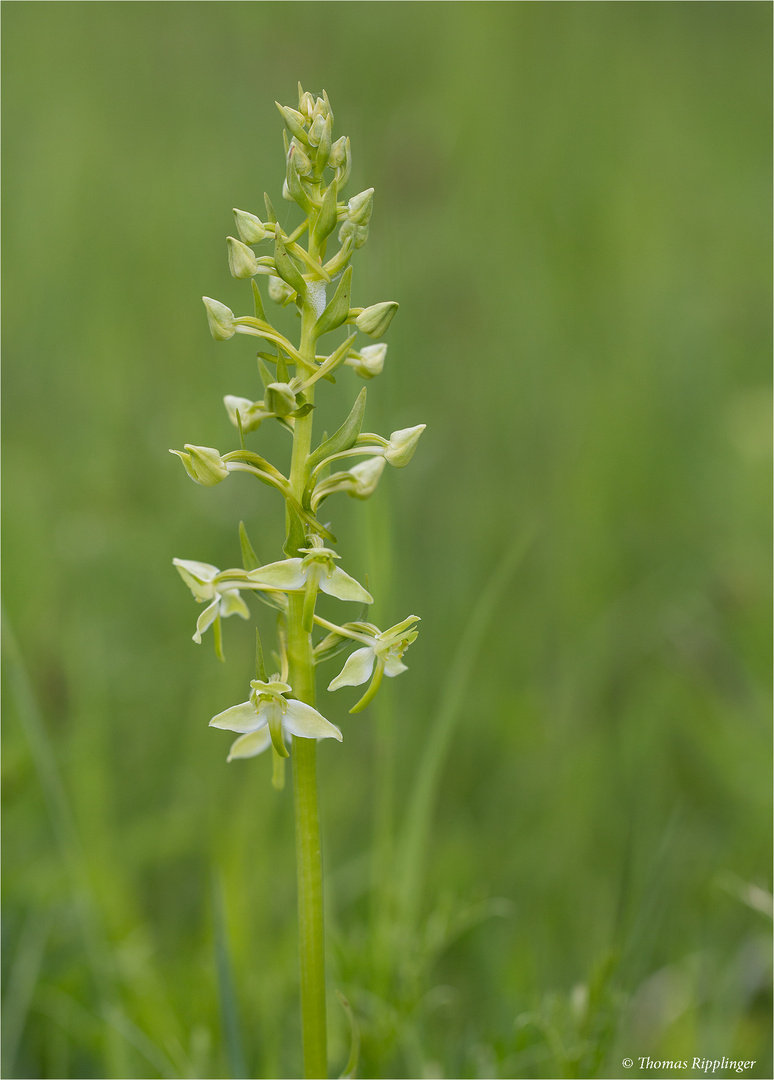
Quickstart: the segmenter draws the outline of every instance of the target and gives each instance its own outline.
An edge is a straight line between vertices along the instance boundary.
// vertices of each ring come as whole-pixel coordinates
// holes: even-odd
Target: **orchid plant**
[[[245,597],[252,594],[277,611],[277,671],[268,676],[257,630],[256,670],[247,701],[231,706],[212,718],[210,725],[239,734],[229,750],[228,761],[272,752],[274,786],[282,787],[286,757],[292,760],[296,830],[304,1069],[307,1077],[327,1077],[322,872],[317,794],[316,743],[321,739],[343,740],[342,732],[316,709],[315,669],[352,645],[357,645],[326,689],[369,685],[349,712],[360,712],[374,699],[384,676],[394,677],[407,669],[401,657],[417,636],[414,614],[386,630],[361,620],[333,622],[315,612],[319,592],[360,607],[360,618],[374,600],[366,588],[336,564],[335,536],[319,516],[322,503],[337,492],[362,500],[372,495],[386,466],[401,468],[410,462],[425,424],[395,431],[388,438],[362,431],[367,393],[362,388],[341,427],[313,448],[315,393],[323,380],[335,384],[338,370],[349,366],[356,376],[369,381],[383,371],[388,346],[382,342],[355,347],[358,331],[377,339],[385,333],[399,305],[391,300],[362,308],[351,306],[352,257],[367,241],[374,191],[372,187],[343,202],[342,194],[351,172],[350,140],[344,135],[333,141],[333,113],[326,93],[316,98],[299,85],[298,109],[277,105],[287,130],[283,131],[286,169],[283,197],[300,208],[304,220],[286,233],[267,195],[264,216],[234,209],[237,236],[227,238],[228,264],[234,278],[251,279],[254,314],[237,316],[224,303],[203,297],[212,336],[220,342],[240,334],[259,339],[258,374],[263,387],[261,399],[230,395],[223,399],[228,417],[238,432],[239,448],[223,454],[211,447],[188,444],[174,451],[195,483],[213,487],[235,472],[247,473],[281,493],[285,504],[285,558],[260,566],[242,522],[239,527],[242,567],[222,571],[209,563],[178,559],[172,561],[197,602],[206,605],[196,622],[195,643],[212,627],[217,657],[224,659],[221,621],[232,615],[251,618]],[[275,421],[293,440],[288,476],[247,445],[246,437]],[[265,277],[268,297],[281,307],[295,306],[300,317],[300,335],[296,345],[271,324],[257,278]],[[343,340],[320,347],[321,340],[342,331]],[[338,249],[331,255],[327,249],[337,229]],[[256,253],[264,243],[273,245],[265,254]]]

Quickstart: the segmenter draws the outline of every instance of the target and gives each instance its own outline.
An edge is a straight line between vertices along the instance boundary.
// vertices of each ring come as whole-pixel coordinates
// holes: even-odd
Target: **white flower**
[[[241,733],[231,747],[228,760],[257,756],[273,744],[277,753],[284,757],[289,756],[284,741],[287,736],[316,739],[331,738],[342,741],[342,732],[312,707],[295,699],[288,700],[285,695],[292,692],[292,687],[275,674],[266,682],[256,679],[251,682],[251,693],[248,701],[230,708],[212,718],[209,725]]]
[[[199,603],[210,602],[198,619],[193,639],[197,644],[201,644],[201,636],[217,618],[237,614],[245,619],[249,618],[249,610],[239,591],[240,575],[232,571],[222,572],[213,565],[195,561],[182,560],[175,558],[173,563]],[[242,587],[250,587],[241,574]]]
[[[374,675],[366,693],[349,712],[359,711],[371,701],[379,687],[383,675],[394,677],[408,669],[401,659],[405,650],[418,636],[418,631],[413,627],[420,617],[412,616],[383,632],[369,624],[356,624],[360,640],[369,640],[365,647],[355,650],[348,658],[341,672],[329,683],[328,690],[334,691],[344,686],[361,685]]]
[[[322,591],[339,599],[369,604],[373,602],[373,598],[356,580],[334,565],[333,559],[338,557],[335,552],[323,547],[316,547],[309,549],[301,549],[309,553],[303,558],[293,558],[269,564],[251,571],[246,575],[252,581],[283,592],[295,592],[304,590],[310,573],[315,575],[318,586]]]

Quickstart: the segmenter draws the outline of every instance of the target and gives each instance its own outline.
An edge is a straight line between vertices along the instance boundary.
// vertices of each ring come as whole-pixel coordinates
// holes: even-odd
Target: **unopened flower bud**
[[[298,407],[295,395],[290,386],[286,383],[275,382],[267,386],[265,390],[265,403],[268,410],[280,417],[287,416]]]
[[[374,188],[370,188],[352,197],[348,202],[348,217],[354,224],[363,226],[368,224],[371,214],[373,206],[373,202]]]
[[[312,172],[312,164],[310,159],[304,151],[300,142],[294,137],[291,141],[289,153],[292,153],[296,169],[299,175],[307,176]]]
[[[250,412],[254,408],[254,403],[249,399],[232,395],[225,395],[223,400],[232,424],[236,427],[241,426],[244,433],[258,426],[259,421],[251,427],[249,422]],[[238,420],[237,413],[239,414]]]
[[[332,117],[330,113],[324,120],[317,150],[314,169],[316,177],[321,177],[323,170],[327,164],[329,158],[332,138]]]
[[[386,343],[381,343],[367,346],[359,350],[359,359],[357,356],[347,360],[346,363],[353,368],[356,373],[363,378],[370,379],[382,372],[388,347]]]
[[[367,242],[369,229],[367,225],[356,225],[347,217],[341,226],[338,236],[339,242],[342,246],[347,239],[351,237],[356,249],[360,248]]]
[[[356,325],[358,329],[372,337],[378,337],[384,334],[389,326],[399,306],[397,302],[389,301],[366,307],[356,319]]]
[[[367,499],[375,490],[382,472],[385,466],[385,459],[380,456],[375,456],[352,466],[349,472],[355,481],[354,486],[348,490],[348,494],[359,499]]]
[[[226,340],[234,336],[236,330],[233,312],[225,305],[209,297],[202,297],[206,309],[210,332],[215,340]]]
[[[196,482],[205,486],[214,486],[220,482],[228,476],[228,470],[218,451],[213,448],[185,444],[185,452],[170,450],[173,454],[179,456],[189,476]]]
[[[235,217],[237,230],[242,241],[247,244],[259,243],[266,235],[266,230],[263,224],[259,218],[247,212],[234,208],[233,212]]]
[[[314,111],[314,97],[310,92],[306,91],[301,94],[299,100],[299,112],[307,119],[311,119]]]
[[[277,276],[270,275],[268,285],[268,292],[270,299],[276,303],[284,305],[295,295],[294,291],[287,283]]]
[[[426,426],[425,423],[417,426],[396,431],[391,434],[388,446],[384,452],[384,458],[395,467],[404,467],[409,463],[414,454],[419,439]]]
[[[241,279],[253,277],[259,270],[259,265],[253,251],[242,242],[232,237],[227,237],[229,269],[233,277]]]
[[[328,162],[329,167],[335,169],[342,165],[346,159],[346,136],[342,136],[332,144]]]
[[[275,102],[290,133],[298,138],[303,142],[307,142],[307,136],[305,128],[306,117],[302,113],[287,106],[283,106],[279,102]]]
[[[351,148],[349,137],[346,137],[344,147],[345,152],[343,162],[337,170],[336,175],[339,191],[342,191],[349,179],[351,172],[352,165]]]
[[[308,134],[309,143],[313,146],[319,146],[322,138],[325,126],[325,119],[322,114],[318,112],[311,124]]]
[[[248,409],[254,404],[250,399],[233,395],[226,395],[223,400],[230,419],[233,424],[238,427],[236,413],[239,412],[241,421],[243,421]]]

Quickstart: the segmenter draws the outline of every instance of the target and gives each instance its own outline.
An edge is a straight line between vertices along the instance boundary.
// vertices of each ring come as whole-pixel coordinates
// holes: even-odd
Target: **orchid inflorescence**
[[[327,690],[369,684],[350,712],[358,712],[373,699],[384,676],[393,677],[405,670],[402,653],[416,639],[418,617],[413,615],[385,631],[358,619],[337,624],[319,616],[315,609],[319,592],[362,606],[374,602],[367,589],[338,566],[334,535],[318,515],[323,502],[338,492],[363,500],[372,494],[386,465],[401,468],[410,462],[425,424],[395,431],[387,438],[362,431],[367,393],[363,387],[341,427],[312,450],[311,437],[315,392],[322,380],[335,383],[335,373],[347,366],[366,381],[381,374],[388,349],[382,341],[355,348],[358,331],[377,339],[385,333],[399,305],[391,301],[364,307],[351,307],[352,256],[367,240],[374,192],[372,187],[345,201],[340,198],[352,170],[349,138],[332,139],[333,115],[326,93],[316,99],[299,85],[298,109],[277,105],[283,118],[286,168],[283,197],[300,207],[304,220],[289,233],[282,228],[269,197],[265,195],[265,217],[235,208],[236,235],[227,238],[228,265],[234,278],[251,279],[254,314],[237,316],[223,302],[203,297],[211,334],[219,342],[242,334],[259,339],[258,372],[263,387],[261,399],[232,395],[223,398],[228,417],[239,433],[239,448],[223,454],[213,447],[188,444],[174,451],[195,483],[213,487],[235,472],[248,473],[279,492],[285,501],[287,534],[283,559],[260,566],[243,524],[239,526],[242,567],[222,571],[207,562],[172,560],[197,602],[206,605],[196,621],[195,642],[212,626],[217,654],[223,660],[221,621],[231,615],[251,617],[244,595],[253,594],[276,610],[278,623],[277,672],[267,677],[259,638],[255,673],[248,700],[216,715],[210,725],[239,733],[228,759],[252,757],[271,747],[277,758],[287,757],[290,738],[342,740],[341,732],[314,708],[314,680],[299,675],[336,656],[349,645],[357,645]],[[292,461],[288,476],[246,445],[245,438],[273,420],[293,437]],[[258,279],[264,276],[269,299],[282,306],[294,305],[301,317],[300,343],[294,344],[269,321]],[[343,340],[318,352],[319,340],[343,329]],[[329,256],[326,248],[338,228],[338,249]],[[316,644],[311,637],[316,626],[327,632]]]

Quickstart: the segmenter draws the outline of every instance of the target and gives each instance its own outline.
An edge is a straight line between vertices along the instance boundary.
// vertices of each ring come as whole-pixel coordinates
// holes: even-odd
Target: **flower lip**
[[[283,705],[287,704],[281,696],[292,692],[292,687],[287,683],[281,680],[280,675],[272,675],[267,682],[257,679],[250,682],[251,690],[250,700],[257,704],[262,701],[277,701]]]

